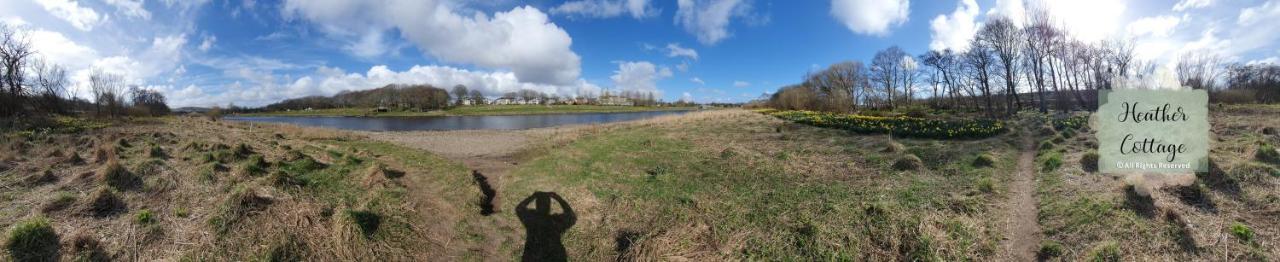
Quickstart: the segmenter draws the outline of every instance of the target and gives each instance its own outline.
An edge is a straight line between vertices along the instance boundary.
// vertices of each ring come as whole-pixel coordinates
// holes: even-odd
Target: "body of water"
[[[550,114],[495,116],[444,116],[422,117],[322,117],[300,116],[260,116],[228,117],[224,119],[237,121],[281,123],[352,130],[377,131],[459,130],[512,130],[551,127],[564,125],[608,123],[645,119],[659,116],[684,114],[691,111],[649,111],[645,112],[593,113]]]

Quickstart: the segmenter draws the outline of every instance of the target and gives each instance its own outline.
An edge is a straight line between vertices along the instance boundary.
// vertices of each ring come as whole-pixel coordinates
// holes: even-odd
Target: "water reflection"
[[[552,114],[500,116],[448,116],[426,117],[294,117],[290,116],[282,117],[227,117],[228,120],[259,122],[268,122],[292,124],[353,130],[376,131],[454,130],[473,130],[482,129],[511,130],[550,127],[564,125],[605,123],[637,120],[666,115],[682,114],[690,111],[651,111],[647,112],[598,113]]]

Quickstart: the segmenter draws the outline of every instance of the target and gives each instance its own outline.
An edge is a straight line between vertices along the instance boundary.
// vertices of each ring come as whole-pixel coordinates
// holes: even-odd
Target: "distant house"
[[[504,98],[499,98],[494,100],[489,104],[493,105],[510,105],[517,104],[516,100],[512,98],[502,97]]]
[[[634,106],[634,102],[630,99],[625,97],[613,96],[607,97],[602,97],[598,100],[600,105],[611,106]]]

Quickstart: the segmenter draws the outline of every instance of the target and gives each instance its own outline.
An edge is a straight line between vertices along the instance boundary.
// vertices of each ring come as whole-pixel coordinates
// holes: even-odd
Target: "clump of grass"
[[[1052,152],[1044,157],[1042,164],[1042,172],[1050,172],[1055,170],[1059,168],[1063,164],[1062,155],[1057,152]]]
[[[232,226],[245,217],[255,212],[263,210],[274,201],[269,198],[258,195],[255,190],[243,186],[235,189],[227,198],[219,209],[218,214],[211,218],[209,222],[219,234],[227,233],[232,227]]]
[[[111,261],[109,255],[103,250],[99,241],[93,236],[87,233],[82,232],[74,235],[70,243],[70,248],[69,252],[71,256],[71,261]]]
[[[85,163],[85,159],[81,158],[79,154],[75,152],[71,152],[64,161],[64,163],[75,165],[77,165]]]
[[[1052,240],[1046,240],[1041,243],[1040,248],[1037,253],[1038,259],[1042,261],[1061,256],[1064,252],[1064,248],[1060,242]]]
[[[366,210],[347,210],[346,214],[350,217],[352,221],[365,237],[370,237],[375,233],[376,233],[381,223],[381,216],[374,212]]]
[[[55,261],[58,256],[60,247],[58,235],[47,218],[41,217],[36,217],[17,224],[10,230],[8,240],[5,246],[13,261]]]
[[[915,170],[920,169],[923,165],[923,161],[917,156],[913,154],[906,154],[894,162],[892,166],[894,170],[902,171]]]
[[[152,158],[165,158],[168,156],[167,155],[161,147],[157,145],[153,145],[148,151],[148,156]]]
[[[95,163],[104,163],[108,161],[110,159],[112,159],[112,155],[107,149],[100,147],[94,152],[94,159]]]
[[[106,187],[101,187],[88,197],[89,202],[84,206],[83,211],[89,215],[100,217],[108,216],[126,208],[126,204],[117,195],[114,191]]]
[[[190,216],[190,210],[184,207],[178,207],[174,209],[174,213],[173,215],[180,218],[186,218]]]
[[[1252,242],[1254,238],[1254,231],[1248,226],[1239,222],[1235,222],[1231,225],[1230,230],[1231,234],[1236,237],[1243,242],[1246,243]]]
[[[286,188],[305,185],[305,182],[290,174],[286,172],[277,170],[278,171],[273,172],[269,178],[269,180],[273,186],[282,188]]]
[[[882,152],[889,153],[893,153],[902,152],[906,150],[906,147],[902,144],[897,142],[889,141],[885,146]]]
[[[1254,181],[1252,182],[1262,181],[1264,177],[1269,176],[1276,177],[1280,177],[1280,169],[1263,164],[1248,162],[1242,163],[1233,167],[1229,170],[1229,175],[1234,179],[1242,181]]]
[[[227,167],[219,163],[208,163],[201,166],[198,171],[199,178],[203,181],[208,182],[213,182],[217,181],[217,174],[221,172],[225,172],[229,169]]]
[[[138,186],[140,179],[123,167],[118,160],[113,159],[108,161],[97,173],[98,181],[104,184],[120,190],[130,189]]]
[[[1066,141],[1066,139],[1064,136],[1060,135],[1056,136],[1055,136],[1051,141],[1056,144],[1060,144]]]
[[[265,261],[282,261],[305,261],[305,258],[308,251],[306,244],[299,240],[297,236],[293,234],[287,234],[281,239],[274,242],[268,247],[263,259]]]
[[[1042,152],[1048,151],[1052,149],[1057,145],[1051,141],[1047,140],[1046,140],[1044,141],[1043,141],[1038,145],[1037,150],[1041,151]]]
[[[41,208],[41,213],[50,213],[59,211],[65,209],[75,203],[77,199],[77,195],[73,193],[64,191],[58,193],[50,200],[44,204]]]
[[[254,154],[251,147],[244,143],[240,143],[234,148],[233,153],[237,156],[242,157],[246,157],[252,154]]]
[[[1262,162],[1276,164],[1280,164],[1280,153],[1272,146],[1268,144],[1263,144],[1256,149],[1255,156],[1256,159]]]
[[[1090,261],[1121,261],[1121,256],[1119,245],[1113,241],[1107,241],[1096,246],[1090,251],[1088,256]]]
[[[266,173],[269,165],[265,160],[263,156],[258,154],[254,154],[249,157],[247,161],[242,165],[241,170],[244,175],[253,176],[261,175]]]
[[[46,169],[44,171],[26,178],[26,184],[33,186],[48,184],[57,182],[60,179],[50,170]]]
[[[972,163],[972,166],[981,168],[984,167],[993,167],[996,161],[995,157],[988,153],[982,153],[977,156]]]
[[[156,223],[157,219],[153,213],[148,209],[143,209],[135,216],[134,221],[136,224],[143,225],[151,225]]]
[[[1091,172],[1095,172],[1099,170],[1098,162],[1100,157],[1098,153],[1090,151],[1082,155],[1080,161],[1081,167],[1084,171]]]
[[[723,150],[720,153],[719,157],[722,159],[730,159],[736,156],[737,156],[737,152],[735,151],[731,148],[727,148]]]
[[[116,146],[120,148],[129,147],[131,147],[131,144],[126,140],[127,139],[121,138],[117,140]]]
[[[994,180],[990,177],[981,177],[977,182],[977,186],[980,191],[984,193],[995,193],[995,184]]]

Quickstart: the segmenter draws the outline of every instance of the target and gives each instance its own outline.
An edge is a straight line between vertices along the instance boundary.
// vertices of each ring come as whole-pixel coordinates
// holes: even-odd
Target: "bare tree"
[[[1017,74],[1020,70],[1018,63],[1022,48],[1021,37],[1022,32],[1008,17],[996,16],[987,20],[976,36],[986,47],[990,49],[997,58],[1000,66],[1002,68],[1001,75],[1004,79],[1007,115],[1013,115],[1017,109],[1021,109],[1021,102],[1017,95],[1018,78]]]
[[[1122,38],[1118,38],[1106,42],[1104,46],[1106,50],[1108,60],[1113,68],[1113,73],[1115,76],[1128,77],[1135,58],[1133,41]],[[1111,87],[1110,83],[1106,83],[1107,87],[1109,90]]]
[[[90,90],[94,98],[95,112],[100,115],[105,114],[115,117],[121,113],[124,104],[123,97],[123,93],[126,87],[124,78],[121,75],[108,73],[101,69],[94,68],[91,72],[89,78],[89,82]]]
[[[909,74],[914,74],[914,67],[909,73],[904,62],[910,56],[897,46],[892,46],[884,50],[877,52],[873,58],[870,70],[871,74],[871,81],[877,83],[883,90],[888,109],[893,110],[894,108],[895,93],[901,88],[908,88],[903,82],[915,80],[907,78]]]
[[[992,51],[985,41],[974,39],[970,49],[964,55],[964,64],[970,73],[971,76],[976,82],[975,86],[980,90],[987,109],[988,117],[995,117],[994,106],[991,89],[991,75],[990,71],[994,65],[995,59]]]
[[[59,65],[53,64],[41,59],[33,61],[31,65],[31,69],[34,74],[31,85],[33,94],[38,100],[40,105],[45,111],[52,112],[63,112],[61,102],[67,86],[69,84],[65,68]]]
[[[1219,57],[1211,53],[1204,50],[1195,50],[1183,53],[1179,58],[1175,68],[1177,74],[1181,85],[1190,87],[1194,89],[1201,89],[1210,90],[1215,87],[1216,80],[1220,75],[1221,61]]]
[[[34,52],[28,40],[15,29],[0,23],[0,89],[3,89],[3,93],[0,97],[0,116],[10,116],[20,113],[24,106],[24,97],[27,93],[24,89],[25,71],[27,60]]]

